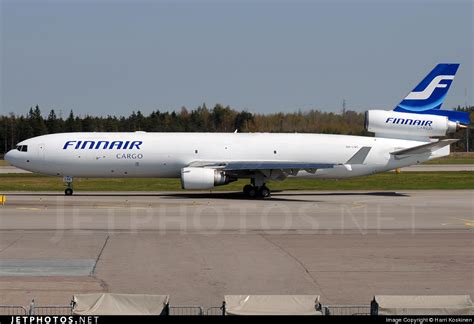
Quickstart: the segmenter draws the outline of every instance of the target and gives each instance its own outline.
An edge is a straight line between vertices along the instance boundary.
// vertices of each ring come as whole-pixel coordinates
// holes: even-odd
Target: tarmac
[[[12,166],[0,166],[0,174],[21,174],[32,173],[32,172],[25,170]]]
[[[375,294],[467,294],[474,295],[474,190],[416,190],[395,192],[345,191],[296,191],[276,192],[269,200],[250,200],[237,193],[176,192],[120,193],[78,193],[71,197],[49,193],[7,193],[7,204],[0,207],[0,304],[14,304],[27,305],[33,297],[38,305],[55,304],[67,305],[74,294],[92,292],[170,294],[170,304],[185,305],[219,306],[225,294],[319,294],[323,304],[368,304]]]

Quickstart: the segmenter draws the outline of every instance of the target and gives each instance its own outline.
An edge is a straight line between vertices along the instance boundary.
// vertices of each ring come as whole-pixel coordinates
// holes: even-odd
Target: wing
[[[269,179],[279,181],[286,179],[289,175],[296,176],[300,170],[305,170],[306,172],[314,174],[317,169],[328,168],[333,168],[336,164],[329,164],[305,162],[285,161],[242,161],[220,162],[211,162],[195,161],[188,166],[193,167],[198,167],[218,169],[226,172],[236,178],[249,177],[258,173]]]
[[[213,168],[220,169],[224,171],[260,170],[291,169],[310,169],[333,168],[336,164],[330,164],[316,163],[306,162],[284,161],[242,161],[220,162],[211,162],[195,161],[188,166],[193,167],[208,167]]]
[[[220,169],[220,170],[238,173],[249,173],[258,171],[267,174],[276,171],[280,171],[282,175],[296,175],[300,170],[304,170],[310,173],[315,173],[317,169],[326,169],[333,168],[338,165],[344,165],[349,171],[352,170],[351,165],[356,164],[363,164],[367,156],[370,151],[371,147],[362,147],[345,163],[321,163],[298,161],[230,161],[226,162],[206,161],[195,161],[190,164],[189,167],[202,167]]]

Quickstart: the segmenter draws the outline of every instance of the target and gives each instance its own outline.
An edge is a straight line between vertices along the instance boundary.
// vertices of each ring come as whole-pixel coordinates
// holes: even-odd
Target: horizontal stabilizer
[[[420,154],[429,153],[449,145],[454,143],[458,141],[458,139],[446,139],[436,142],[425,144],[418,146],[393,152],[390,153],[395,156]]]
[[[440,110],[431,110],[425,111],[415,112],[415,114],[422,114],[431,115],[444,116],[448,118],[448,120],[463,125],[469,125],[470,123],[470,114],[469,112],[450,110],[442,110],[438,109]]]

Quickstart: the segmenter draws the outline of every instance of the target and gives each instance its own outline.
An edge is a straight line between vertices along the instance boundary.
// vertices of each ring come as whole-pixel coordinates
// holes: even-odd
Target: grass
[[[428,161],[422,164],[428,164],[433,165],[433,164],[437,165],[452,164],[474,164],[474,159],[438,159],[434,160]]]
[[[0,166],[9,166],[10,165],[7,161],[0,159]]]
[[[288,179],[282,182],[270,182],[269,187],[273,190],[400,190],[433,189],[474,189],[474,172],[403,172],[399,174],[388,172],[370,176],[348,179],[337,180],[321,179]],[[161,179],[149,178],[139,179],[135,178],[129,179],[120,179],[116,178],[106,179],[97,179],[75,178],[74,183],[74,189],[78,191],[181,191],[179,179]],[[65,187],[61,178],[29,174],[0,174],[0,192],[13,191],[63,191]],[[248,181],[240,180],[225,186],[216,187],[213,191],[240,191]]]
[[[438,159],[427,161],[422,164],[427,164],[434,165],[432,164],[438,165],[451,164],[474,164],[474,158],[454,158],[450,156]]]

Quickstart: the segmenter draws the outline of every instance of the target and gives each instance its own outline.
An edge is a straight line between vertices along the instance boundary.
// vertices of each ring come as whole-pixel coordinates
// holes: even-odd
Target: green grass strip
[[[455,189],[474,189],[474,172],[403,172],[399,174],[392,172],[388,172],[369,176],[341,180],[328,179],[300,179],[290,178],[282,182],[271,182],[267,185],[273,190],[378,190]],[[122,178],[108,178],[104,179],[90,178],[74,178],[74,188],[77,191],[182,191],[179,179],[135,178],[126,179]],[[0,174],[0,192],[13,191],[63,191],[65,187],[60,177],[55,177],[32,174]],[[216,187],[212,190],[239,191],[249,180],[240,180],[228,185]]]

